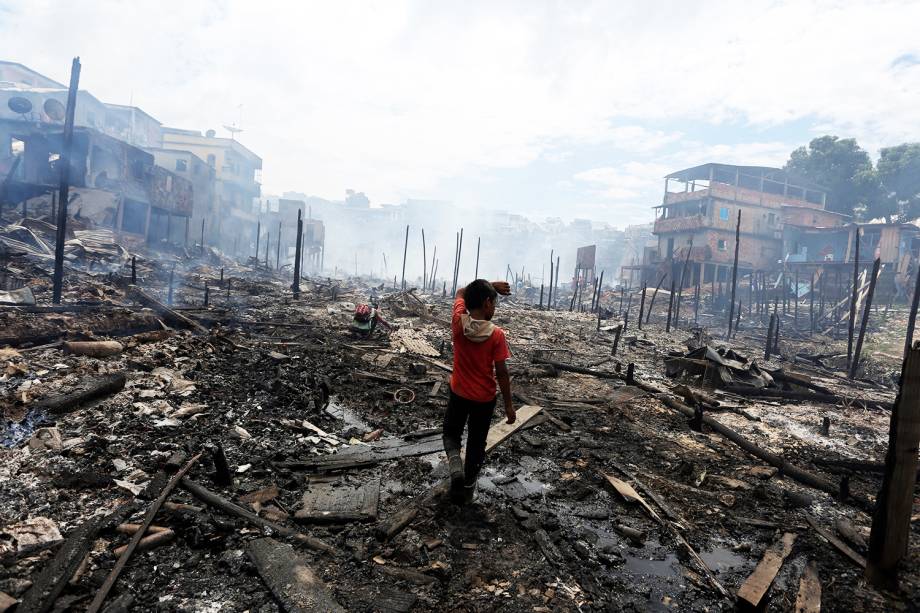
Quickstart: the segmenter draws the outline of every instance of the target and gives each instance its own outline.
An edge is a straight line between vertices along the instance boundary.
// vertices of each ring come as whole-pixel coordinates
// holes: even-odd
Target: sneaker
[[[463,497],[465,478],[462,460],[457,452],[449,453],[448,460],[448,464],[450,476],[450,487],[451,497],[456,501],[460,501]]]

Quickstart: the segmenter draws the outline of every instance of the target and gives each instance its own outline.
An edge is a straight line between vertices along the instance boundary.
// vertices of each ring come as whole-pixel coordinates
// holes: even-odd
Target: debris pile
[[[906,609],[920,597],[920,563],[915,546],[902,564],[899,591],[878,591],[862,581],[872,509],[880,488],[894,388],[884,376],[893,363],[869,354],[864,377],[853,379],[816,356],[840,354],[841,340],[821,335],[783,340],[783,349],[760,361],[765,328],[750,318],[724,343],[665,315],[668,304],[648,304],[637,296],[599,292],[595,312],[550,311],[514,297],[499,305],[495,320],[508,334],[518,421],[492,423],[477,503],[460,508],[449,502],[440,429],[449,392],[451,300],[437,292],[398,290],[379,280],[309,277],[292,297],[290,273],[228,260],[220,252],[159,254],[121,245],[96,231],[73,233],[62,305],[49,305],[48,229],[32,223],[0,229],[8,287],[19,279],[34,301],[10,288],[0,298],[0,610],[84,610],[420,611],[481,609],[517,611],[662,610],[730,610],[737,604],[801,611]],[[351,326],[357,305],[374,305],[388,325],[357,335]],[[720,317],[704,305],[695,310],[711,323]]]

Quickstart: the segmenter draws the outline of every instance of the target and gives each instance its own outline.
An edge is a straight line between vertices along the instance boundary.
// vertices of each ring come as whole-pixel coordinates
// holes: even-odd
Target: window
[[[718,242],[718,250],[721,251],[725,251],[727,248],[727,244],[725,240],[723,239],[719,239]]]
[[[772,226],[775,225],[776,219],[776,217],[774,213],[769,213],[768,216],[768,225]]]
[[[720,207],[719,216],[720,220],[724,220],[725,221],[729,220],[729,211],[728,207]]]
[[[207,162],[208,164],[211,168],[215,168],[216,160],[216,158],[214,154],[208,154],[207,158]]]
[[[187,160],[181,159],[177,159],[175,163],[175,167],[176,171],[185,172],[187,171]]]

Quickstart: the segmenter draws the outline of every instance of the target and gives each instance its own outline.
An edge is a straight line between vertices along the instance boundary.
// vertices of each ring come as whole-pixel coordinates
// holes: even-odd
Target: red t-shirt
[[[507,360],[511,356],[503,329],[496,326],[488,339],[480,343],[473,342],[464,336],[462,324],[460,318],[466,311],[465,301],[461,298],[457,298],[454,304],[451,324],[454,356],[453,361],[453,371],[450,382],[452,391],[459,396],[475,402],[489,402],[495,398],[497,386],[494,371],[494,363]]]

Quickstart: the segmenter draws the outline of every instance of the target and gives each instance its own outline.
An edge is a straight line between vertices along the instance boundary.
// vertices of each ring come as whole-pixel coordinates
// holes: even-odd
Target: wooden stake
[[[647,286],[646,282],[643,282],[642,287],[642,293],[640,297],[640,307],[638,319],[637,323],[639,331],[642,329],[643,321],[644,307],[646,296]]]
[[[654,305],[655,300],[658,292],[665,279],[668,276],[666,272],[660,279],[654,291],[651,299],[649,304],[649,308],[646,314],[645,322],[648,323],[650,319]]]
[[[856,375],[862,347],[867,326],[880,267],[880,258],[876,258],[873,265],[872,275],[869,281],[869,286],[864,307],[862,321],[860,327],[858,339],[850,366],[849,376],[852,380]]]
[[[851,371],[853,348],[853,343],[855,324],[858,288],[859,266],[860,232],[858,225],[855,234],[855,250],[853,280],[850,308],[850,315],[848,323],[847,362],[847,368]]]
[[[291,288],[295,297],[299,296],[300,292],[301,259],[302,249],[303,222],[302,217],[302,211],[298,209],[297,228],[295,244],[294,279]]]
[[[672,311],[674,300],[675,283],[672,278],[671,287],[667,316],[666,332],[670,332],[672,320]]]
[[[908,320],[903,359],[906,361],[911,346],[914,333],[918,308],[918,303],[920,303],[920,266],[918,266],[917,274]]]

